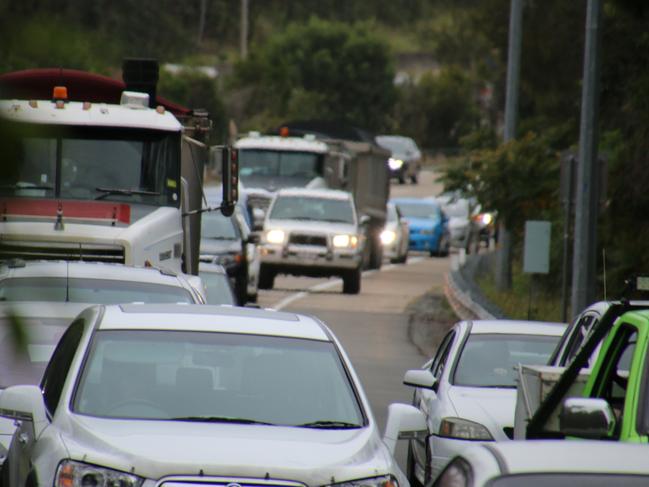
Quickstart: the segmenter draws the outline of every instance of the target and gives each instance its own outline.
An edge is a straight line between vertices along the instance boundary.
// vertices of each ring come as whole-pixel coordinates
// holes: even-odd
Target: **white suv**
[[[160,305],[128,304],[87,308],[74,321],[62,337],[45,372],[40,386],[20,385],[7,388],[0,396],[0,413],[19,422],[2,472],[5,487],[31,485],[62,487],[85,485],[119,485],[123,487],[184,486],[298,487],[337,486],[405,487],[410,485],[392,457],[398,436],[413,436],[425,430],[424,415],[411,405],[391,404],[383,439],[351,362],[330,330],[315,318],[266,310],[200,305],[164,304]]]
[[[284,189],[277,192],[270,206],[265,219],[259,283],[260,289],[271,289],[276,275],[281,273],[316,277],[340,276],[343,280],[343,293],[348,294],[356,294],[360,291],[363,255],[365,243],[363,228],[363,219],[358,216],[352,195],[344,191],[321,189]]]

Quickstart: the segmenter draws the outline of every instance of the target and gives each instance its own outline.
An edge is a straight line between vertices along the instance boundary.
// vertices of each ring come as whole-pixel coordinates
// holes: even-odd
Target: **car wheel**
[[[407,453],[407,457],[406,474],[411,487],[423,487],[422,483],[418,479],[415,474],[415,462],[414,455],[412,451],[411,443],[409,443]]]
[[[414,184],[418,184],[418,176],[415,172],[415,174],[411,175],[411,183]]]
[[[248,294],[247,298],[247,302],[252,303],[257,303],[258,299],[258,294],[254,293],[256,294]]]
[[[275,275],[272,271],[266,270],[262,268],[259,273],[259,277],[258,288],[260,289],[269,290],[273,288],[274,284]]]
[[[361,284],[361,268],[346,272],[342,277],[343,281],[343,294],[357,294],[360,292]]]
[[[398,177],[399,184],[405,184],[406,180],[406,178],[404,172],[401,172]]]

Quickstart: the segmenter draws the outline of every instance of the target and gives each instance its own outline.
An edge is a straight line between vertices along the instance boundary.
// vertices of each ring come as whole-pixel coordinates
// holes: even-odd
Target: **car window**
[[[545,364],[560,338],[560,336],[499,334],[472,334],[465,343],[458,359],[452,380],[453,385],[473,387],[516,387],[514,367],[520,364],[524,365]]]
[[[41,383],[41,387],[46,407],[51,416],[55,414],[68,373],[81,339],[83,332],[84,321],[80,319],[72,323],[63,335],[56,348],[46,369]]]
[[[354,212],[351,200],[347,199],[320,198],[316,197],[295,196],[279,196],[272,207],[270,218],[275,219],[309,220],[335,222],[347,223],[354,224]]]
[[[72,409],[77,413],[100,417],[154,419],[182,418],[188,420],[199,418],[244,418],[242,420],[294,426],[321,421],[330,421],[359,426],[365,421],[353,387],[334,344],[320,341],[242,334],[183,331],[99,330],[95,335],[77,387]]]
[[[595,316],[591,315],[586,315],[580,319],[569,340],[564,357],[562,357],[559,365],[565,366],[573,360],[581,348],[585,340],[596,321]]]
[[[202,213],[201,219],[201,238],[205,239],[228,240],[237,240],[241,238],[239,229],[232,218],[223,216],[220,212],[216,211]]]
[[[206,298],[207,304],[216,305],[234,305],[236,304],[228,278],[226,274],[211,272],[199,271],[199,275],[205,284],[207,290],[207,294]]]
[[[434,377],[439,381],[443,373],[445,365],[446,364],[451,347],[456,334],[454,329],[445,336],[436,353],[435,357],[431,366],[431,371]]]
[[[173,286],[125,280],[70,278],[19,278],[3,279],[0,283],[0,301],[36,301],[69,302],[100,304],[116,304],[130,302],[163,303],[195,303],[190,291],[180,286]]]
[[[545,472],[538,473],[528,473],[498,477],[491,480],[485,484],[489,487],[516,487],[520,486],[531,487],[575,487],[579,486],[598,487],[641,487],[649,484],[649,476],[645,475],[641,475],[617,473],[602,473],[566,472],[561,473]]]

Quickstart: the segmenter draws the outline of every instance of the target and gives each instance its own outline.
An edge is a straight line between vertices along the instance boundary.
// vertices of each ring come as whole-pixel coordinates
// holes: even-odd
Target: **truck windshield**
[[[58,198],[88,200],[107,200],[161,206],[180,206],[180,132],[124,128],[51,126],[20,124],[14,155],[13,170],[3,171],[0,183],[0,196],[39,198]]]
[[[322,174],[322,155],[317,153],[290,151],[281,151],[250,149],[243,149],[239,151],[240,177],[244,184],[252,179],[268,177],[279,177],[299,179],[303,179],[305,183]]]

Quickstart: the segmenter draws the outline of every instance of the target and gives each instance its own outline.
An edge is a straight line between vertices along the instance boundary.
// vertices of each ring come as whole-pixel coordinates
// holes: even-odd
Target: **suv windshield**
[[[116,304],[130,302],[165,303],[195,303],[189,291],[182,287],[142,282],[100,279],[71,278],[67,279],[63,277],[17,277],[0,280],[0,301],[34,301],[67,302],[102,304]]]
[[[255,149],[240,149],[239,154],[240,179],[245,183],[250,179],[258,177],[275,177],[298,178],[308,181],[320,175],[322,171],[322,155],[317,153],[290,151],[279,151]]]
[[[19,157],[14,162],[12,170],[2,172],[0,183],[0,196],[40,198],[59,198],[89,200],[107,200],[161,206],[179,206],[180,153],[179,132],[137,129],[94,127],[74,127],[19,124],[15,152]]]
[[[82,370],[73,403],[73,410],[77,413],[100,417],[191,421],[251,423],[312,427],[322,426],[359,427],[365,422],[354,391],[333,343],[311,340],[243,334],[183,331],[100,330],[95,333],[89,353]]]
[[[271,210],[270,219],[308,220],[334,222],[354,224],[354,219],[353,207],[350,200],[344,199],[321,198],[302,196],[279,196],[275,202]]]

